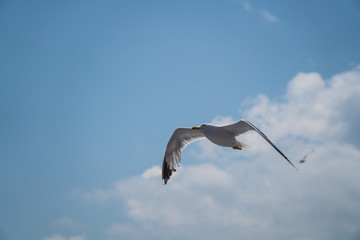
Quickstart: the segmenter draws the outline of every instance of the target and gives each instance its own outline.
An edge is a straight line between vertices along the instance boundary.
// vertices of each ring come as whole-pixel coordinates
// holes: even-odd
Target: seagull
[[[181,159],[181,150],[194,141],[206,138],[215,144],[225,147],[231,147],[236,150],[241,150],[248,145],[238,141],[237,141],[235,137],[252,130],[256,131],[261,136],[297,170],[298,170],[286,156],[267,138],[267,136],[251,123],[248,121],[243,119],[236,123],[223,126],[217,126],[209,124],[203,124],[190,128],[177,128],[172,135],[167,145],[164,157],[162,171],[162,179],[166,185],[172,173],[176,171],[175,166],[179,166]]]
[[[299,162],[300,163],[305,163],[307,156],[315,151],[315,149],[312,150],[306,154],[304,156]]]

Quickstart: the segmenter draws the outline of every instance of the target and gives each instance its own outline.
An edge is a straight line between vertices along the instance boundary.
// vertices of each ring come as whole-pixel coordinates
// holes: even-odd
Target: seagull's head
[[[195,126],[191,128],[195,130],[198,129],[202,129],[202,128],[207,126],[207,124],[202,124],[199,126]]]

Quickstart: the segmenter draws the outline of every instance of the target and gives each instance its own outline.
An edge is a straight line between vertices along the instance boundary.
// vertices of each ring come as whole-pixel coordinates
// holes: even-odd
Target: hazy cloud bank
[[[240,118],[247,118],[262,129],[298,167],[300,171],[296,172],[286,161],[263,140],[253,132],[241,138],[244,142],[250,144],[249,148],[242,151],[236,151],[215,146],[206,141],[202,141],[189,146],[183,164],[166,186],[162,186],[160,165],[144,171],[142,175],[114,183],[112,188],[95,190],[91,192],[82,192],[79,196],[95,203],[99,201],[118,200],[123,204],[125,211],[134,224],[112,223],[104,232],[109,239],[169,239],[217,239],[358,239],[360,231],[360,209],[357,205],[360,201],[360,177],[359,122],[360,110],[357,106],[360,101],[360,67],[338,74],[325,81],[319,73],[299,73],[289,82],[287,90],[282,101],[274,101],[261,94],[247,102],[247,109]],[[228,123],[238,120],[238,117],[218,116],[212,122],[219,124]],[[304,165],[297,162],[312,148],[316,149]]]

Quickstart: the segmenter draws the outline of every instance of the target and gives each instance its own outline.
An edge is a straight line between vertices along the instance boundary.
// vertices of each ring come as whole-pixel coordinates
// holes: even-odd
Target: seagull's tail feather
[[[173,171],[177,171],[174,169],[170,169],[165,157],[164,158],[162,170],[162,179],[164,180],[164,184],[167,184],[167,182],[170,178],[170,175],[171,177]]]
[[[238,141],[239,145],[239,147],[243,148],[247,148],[251,146],[240,141]]]

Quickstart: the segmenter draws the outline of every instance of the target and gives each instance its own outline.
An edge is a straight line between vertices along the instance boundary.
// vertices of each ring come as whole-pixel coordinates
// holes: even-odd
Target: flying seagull
[[[307,156],[315,151],[315,149],[312,150],[306,154],[304,156],[299,162],[300,163],[305,163]]]
[[[198,126],[190,128],[177,128],[172,135],[167,145],[163,162],[162,173],[162,178],[166,184],[173,172],[176,171],[175,166],[180,164],[181,158],[181,150],[185,148],[189,144],[197,140],[205,138],[209,139],[213,143],[225,147],[232,147],[233,149],[240,150],[247,146],[244,143],[237,141],[235,137],[252,130],[256,131],[261,136],[281,154],[297,171],[297,168],[292,163],[260,130],[251,123],[246,120],[241,120],[238,122],[230,125],[222,126],[216,126],[209,124],[202,124]]]

